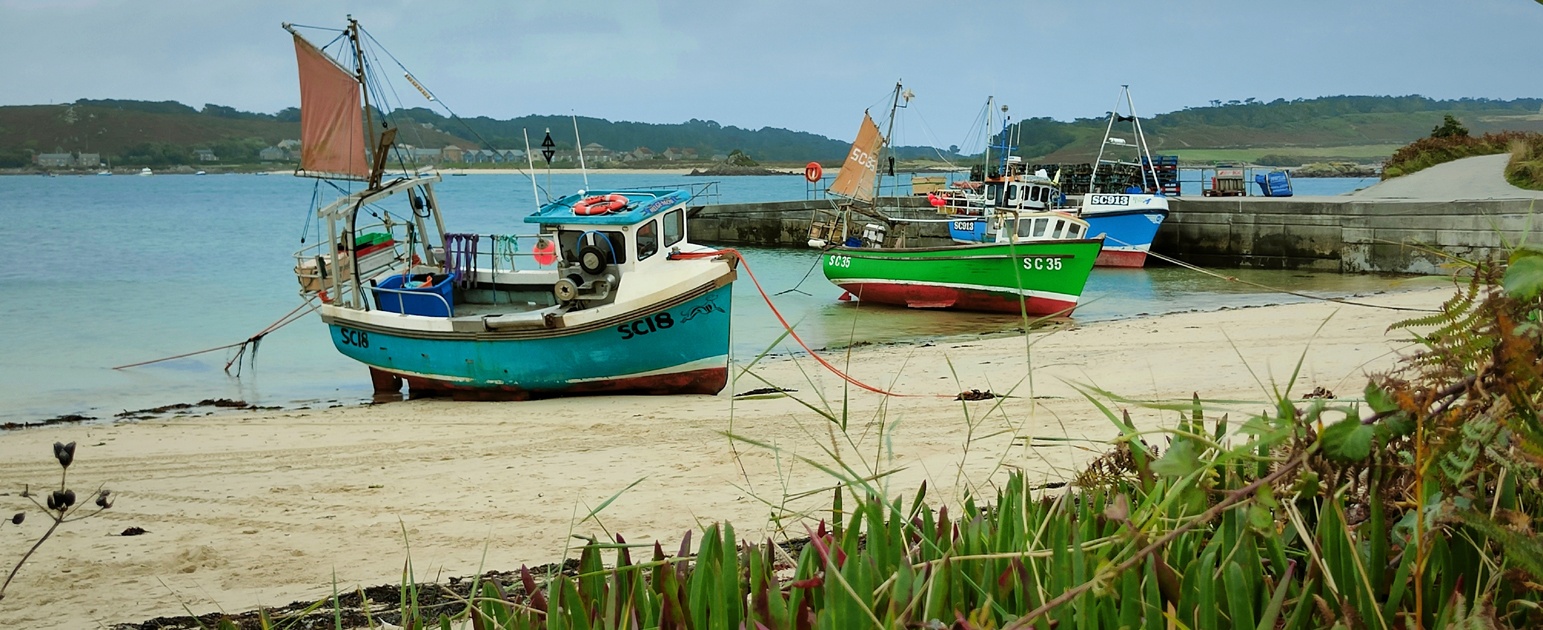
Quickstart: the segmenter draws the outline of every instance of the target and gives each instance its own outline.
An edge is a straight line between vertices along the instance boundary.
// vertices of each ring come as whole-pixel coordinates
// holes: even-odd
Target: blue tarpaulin
[[[1255,175],[1255,181],[1260,187],[1263,195],[1273,197],[1288,197],[1293,195],[1289,175],[1286,171],[1274,171],[1267,174],[1261,174]]]

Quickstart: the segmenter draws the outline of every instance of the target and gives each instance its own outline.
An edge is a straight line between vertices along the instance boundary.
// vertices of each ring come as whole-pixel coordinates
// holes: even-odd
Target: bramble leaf
[[[1197,449],[1192,441],[1187,439],[1181,439],[1175,441],[1162,455],[1159,459],[1151,464],[1152,471],[1160,475],[1174,477],[1182,477],[1193,472],[1201,467]]]
[[[1347,461],[1359,461],[1369,456],[1375,432],[1373,426],[1362,424],[1358,418],[1346,418],[1327,427],[1320,436],[1325,454],[1334,458]]]
[[[1374,412],[1379,413],[1394,411],[1398,409],[1396,402],[1391,395],[1374,382],[1368,382],[1365,391],[1365,399],[1368,405]]]
[[[1503,281],[1503,286],[1507,295],[1515,299],[1528,300],[1538,296],[1543,290],[1543,255],[1529,255],[1517,259],[1510,263],[1505,273]]]

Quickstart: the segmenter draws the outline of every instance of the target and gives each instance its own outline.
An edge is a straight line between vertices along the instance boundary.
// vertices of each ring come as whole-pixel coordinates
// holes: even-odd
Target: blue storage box
[[[371,289],[375,296],[378,310],[413,315],[436,317],[448,317],[452,315],[454,306],[453,285],[455,273],[447,274],[397,274],[389,276]],[[424,281],[431,281],[429,285],[404,288],[404,284],[417,284]]]

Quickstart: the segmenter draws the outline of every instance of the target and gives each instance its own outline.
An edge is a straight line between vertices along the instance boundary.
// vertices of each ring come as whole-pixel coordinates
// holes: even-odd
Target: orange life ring
[[[556,252],[556,244],[552,241],[544,238],[538,240],[532,251],[534,260],[540,265],[545,266],[550,265],[555,263],[557,259]]]
[[[804,172],[804,175],[807,181],[811,183],[818,182],[821,178],[823,173],[821,165],[816,162],[811,162],[806,165]]]
[[[620,194],[612,193],[612,194],[592,196],[586,198],[573,206],[574,215],[585,216],[600,215],[619,210],[625,207],[628,202],[628,198]]]

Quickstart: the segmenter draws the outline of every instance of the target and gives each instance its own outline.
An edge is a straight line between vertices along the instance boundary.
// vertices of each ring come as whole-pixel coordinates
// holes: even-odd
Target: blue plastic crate
[[[433,317],[448,317],[452,315],[454,306],[453,285],[456,275],[452,274],[397,274],[389,276],[371,289],[375,296],[378,309],[383,311]],[[421,282],[425,279],[436,281],[434,284],[420,287],[403,288],[404,284]]]

